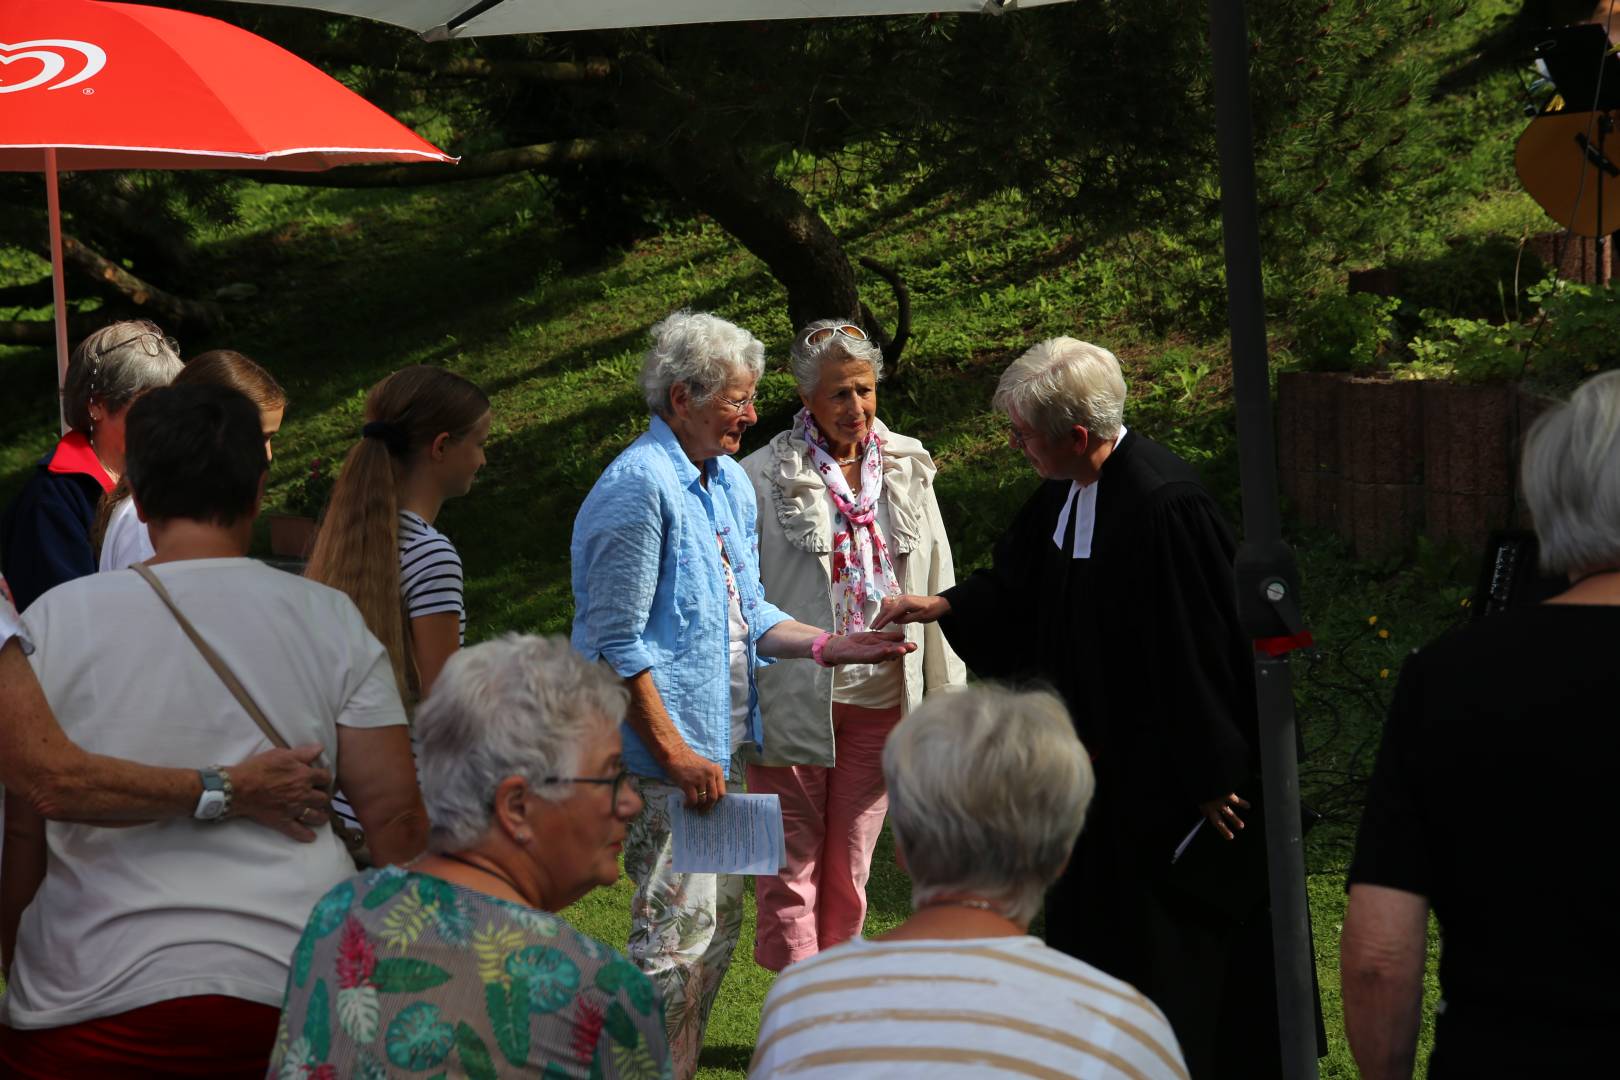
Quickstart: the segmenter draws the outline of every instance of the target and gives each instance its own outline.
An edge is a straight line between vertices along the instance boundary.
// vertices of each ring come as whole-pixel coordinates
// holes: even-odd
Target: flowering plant
[[[287,500],[287,509],[293,514],[318,520],[329,499],[335,483],[335,470],[331,468],[327,459],[316,457],[311,460],[305,473],[293,486]]]

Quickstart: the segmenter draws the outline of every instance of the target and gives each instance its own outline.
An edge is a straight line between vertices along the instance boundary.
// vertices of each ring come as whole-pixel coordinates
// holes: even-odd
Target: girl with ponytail
[[[288,399],[283,389],[265,369],[244,354],[230,350],[211,350],[198,355],[186,363],[174,380],[174,385],[220,385],[236,391],[249,399],[259,410],[267,461],[271,456],[271,440],[281,427]],[[137,516],[127,480],[121,478],[114,489],[102,497],[93,534],[99,551],[98,569],[103,572],[123,569],[153,557],[154,550],[145,525]]]
[[[462,644],[466,621],[461,560],[453,544],[433,526],[444,500],[467,493],[485,459],[483,447],[491,427],[489,398],[469,380],[438,368],[418,364],[395,373],[375,385],[367,395],[361,438],[346,455],[304,575],[350,595],[368,626],[388,650],[403,697],[425,696],[446,661]]]

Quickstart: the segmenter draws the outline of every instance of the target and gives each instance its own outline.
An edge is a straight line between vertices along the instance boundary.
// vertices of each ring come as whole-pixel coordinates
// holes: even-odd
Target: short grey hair
[[[91,429],[90,402],[93,397],[111,412],[118,412],[147,390],[168,385],[184,368],[176,346],[155,323],[145,320],[125,320],[105,326],[84,338],[71,355],[62,390],[64,416],[69,427],[86,433]]]
[[[871,366],[874,382],[881,381],[885,369],[881,349],[872,339],[860,340],[836,333],[816,345],[806,343],[807,335],[819,329],[852,325],[849,319],[831,318],[813,321],[802,328],[796,336],[790,349],[790,368],[798,389],[805,394],[812,393],[819,383],[823,366],[830,360],[848,360],[864,362]]]
[[[993,408],[1005,413],[1015,412],[1037,431],[1051,438],[1061,437],[1078,423],[1099,440],[1117,439],[1122,427],[1126,388],[1118,360],[1108,349],[1064,336],[1040,342],[1020,356],[1003,372],[993,399]]]
[[[496,786],[507,777],[518,775],[542,798],[561,801],[574,791],[571,785],[541,783],[548,776],[578,776],[581,752],[588,741],[622,721],[629,701],[625,684],[602,665],[584,660],[563,637],[509,634],[453,653],[415,717],[417,764],[430,825],[429,849],[434,852],[457,851],[474,845],[487,831],[492,820]]]
[[[913,880],[912,902],[914,909],[941,895],[971,894],[991,899],[1006,917],[1025,925],[1039,911],[1045,891],[1060,875],[1081,830],[1096,784],[1088,758],[1062,702],[1049,691],[1016,691],[980,683],[952,693],[931,696],[893,730],[882,754],[894,838]]]
[[[1620,371],[1609,371],[1591,378],[1577,388],[1569,400],[1553,407],[1536,419],[1526,437],[1521,464],[1521,484],[1539,541],[1541,566],[1551,573],[1578,573],[1620,565]]]
[[[697,405],[711,400],[730,381],[744,374],[757,381],[765,367],[764,345],[749,332],[712,314],[681,310],[655,325],[650,332],[653,341],[644,358],[640,381],[649,412],[667,419],[670,414],[669,394],[676,384],[685,384]]]

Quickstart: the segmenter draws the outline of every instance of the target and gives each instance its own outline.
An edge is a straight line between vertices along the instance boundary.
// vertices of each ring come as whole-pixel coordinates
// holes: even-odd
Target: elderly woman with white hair
[[[602,667],[585,661],[561,638],[510,635],[453,654],[415,717],[418,761],[431,829],[428,853],[409,865],[366,871],[336,886],[314,908],[295,952],[271,1072],[279,1075],[365,1077],[431,1070],[469,1078],[522,1074],[669,1077],[671,1068],[659,1002],[648,979],[614,950],[573,930],[556,912],[619,878],[617,859],[630,821],[642,805],[624,767],[619,729],[628,698],[620,682]]]
[[[631,701],[623,732],[626,763],[647,806],[631,823],[624,865],[637,886],[627,951],[664,998],[676,1080],[695,1074],[707,1018],[740,932],[744,881],[741,876],[678,872],[673,868],[672,802],[700,811],[710,810],[741,777],[740,749],[763,742],[754,671],[772,658],[812,658],[820,665],[880,663],[897,659],[916,648],[898,632],[834,633],[793,619],[765,598],[759,579],[754,489],[732,455],[757,417],[752,404],[764,361],[763,345],[748,332],[711,314],[679,311],[654,327],[640,383],[651,417],[649,429],[609,464],[577,513],[571,547],[575,645],[587,658],[602,658],[627,683]]]
[[[859,326],[839,318],[811,322],[795,338],[789,355],[802,406],[790,427],[743,461],[759,504],[760,570],[767,599],[796,618],[844,632],[866,630],[886,597],[902,593],[937,593],[955,584],[951,550],[934,491],[935,462],[919,441],[889,430],[877,416],[877,387],[883,373],[882,351]],[[760,708],[765,735],[759,761],[747,765],[748,790],[780,797],[788,858],[781,873],[756,879],[756,962],[773,972],[860,934],[867,909],[865,887],[887,808],[880,759],[888,733],[928,692],[965,683],[967,673],[935,624],[907,626],[907,638],[919,647],[900,664],[845,666],[834,671],[805,665],[775,665],[759,674]]]
[[[1620,676],[1613,654],[1620,637],[1620,371],[1595,376],[1536,421],[1525,440],[1520,483],[1532,515],[1543,571],[1568,577],[1568,589],[1546,601],[1473,622],[1420,650],[1403,665],[1383,735],[1350,871],[1341,952],[1345,1031],[1362,1076],[1374,1080],[1413,1076],[1422,1009],[1429,914],[1433,910],[1441,931],[1440,992],[1428,1077],[1597,1076],[1612,1071],[1620,1001],[1614,982],[1620,951],[1611,923],[1620,905],[1620,882],[1612,868],[1613,761],[1620,755],[1620,731],[1614,723]]]
[[[912,917],[872,942],[858,937],[794,965],[777,980],[766,1000],[750,1076],[935,1078],[940,1075],[1115,1076],[1159,1080],[1188,1077],[1176,1040],[1160,1010],[1132,986],[1049,947],[1026,931],[1048,887],[1064,869],[1093,795],[1093,771],[1060,700],[1046,691],[1020,693],[983,685],[927,700],[895,728],[882,755],[897,853],[912,878]]]

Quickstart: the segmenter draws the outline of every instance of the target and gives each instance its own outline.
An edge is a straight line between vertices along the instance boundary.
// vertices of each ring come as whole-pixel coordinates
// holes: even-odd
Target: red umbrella
[[[327,75],[281,47],[240,28],[212,18],[160,8],[85,0],[5,0],[0,43],[0,171],[44,171],[47,185],[53,268],[59,379],[65,374],[68,355],[56,172],[120,168],[191,169],[262,168],[313,171],[353,163],[455,160]]]

